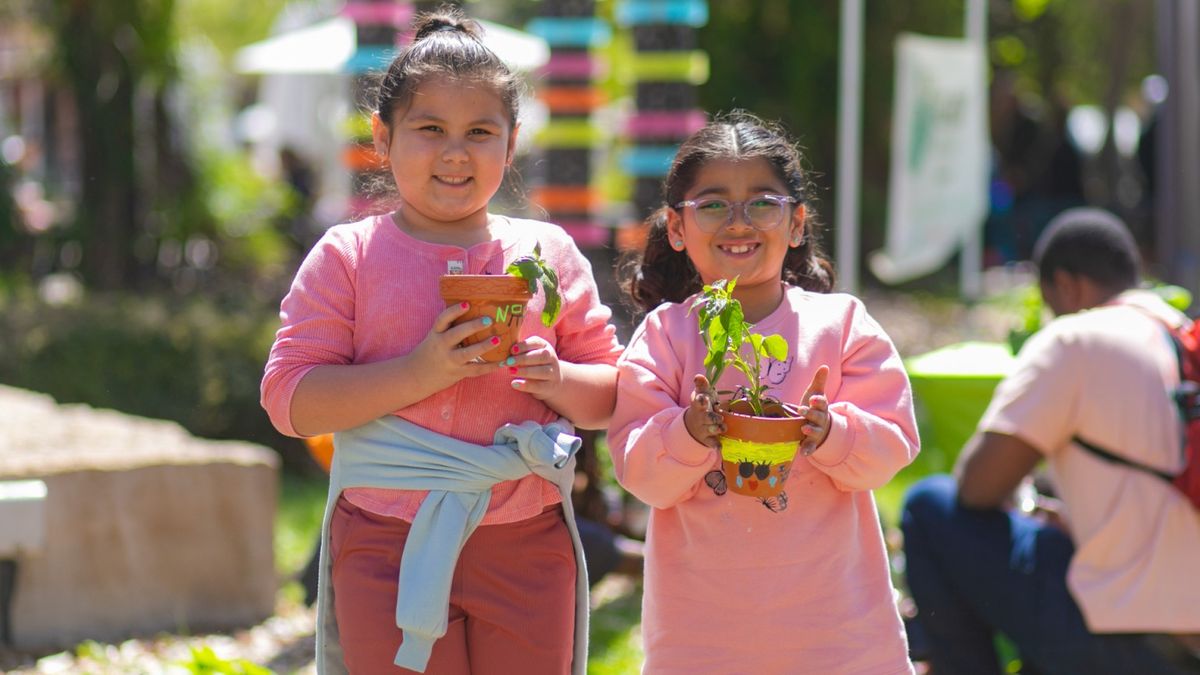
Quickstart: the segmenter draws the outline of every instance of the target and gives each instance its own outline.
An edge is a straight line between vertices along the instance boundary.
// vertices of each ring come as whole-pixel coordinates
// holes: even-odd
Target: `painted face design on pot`
[[[791,462],[781,463],[765,463],[746,460],[733,461],[722,460],[723,472],[730,489],[739,494],[755,497],[764,497],[773,496],[781,492],[790,471]]]
[[[758,484],[753,485],[755,492],[762,492],[762,495],[747,493],[741,488],[737,491],[757,498],[760,503],[770,511],[777,513],[787,509],[789,500],[787,493],[781,489],[777,492],[773,492],[772,480],[777,480],[776,485],[782,486],[790,470],[790,464],[771,465],[748,462],[723,462],[723,469],[715,469],[707,473],[704,478],[705,484],[719,497],[726,495],[729,487],[726,471],[730,471],[732,467],[736,467],[740,476],[743,470],[748,469],[755,477],[765,469],[767,475],[766,488],[760,490]],[[743,488],[749,484],[744,479],[741,483]]]

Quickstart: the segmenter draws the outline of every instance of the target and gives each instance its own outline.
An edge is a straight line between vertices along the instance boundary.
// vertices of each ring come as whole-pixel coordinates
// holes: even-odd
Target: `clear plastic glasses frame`
[[[733,202],[720,198],[708,198],[682,201],[675,205],[676,209],[692,208],[697,226],[706,233],[714,233],[731,224],[735,214],[740,210],[744,222],[754,229],[761,231],[773,230],[785,221],[790,205],[800,203],[796,198],[784,195],[764,194],[743,201]]]

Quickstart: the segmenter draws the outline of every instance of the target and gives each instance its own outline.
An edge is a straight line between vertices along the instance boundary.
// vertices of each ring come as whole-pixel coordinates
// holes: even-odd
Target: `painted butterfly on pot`
[[[781,512],[787,509],[789,500],[785,490],[772,497],[767,497],[760,499],[760,502],[769,510],[775,513]]]
[[[717,496],[722,496],[726,494],[728,487],[724,473],[720,469],[710,471],[705,475],[704,479],[707,486],[712,489]]]

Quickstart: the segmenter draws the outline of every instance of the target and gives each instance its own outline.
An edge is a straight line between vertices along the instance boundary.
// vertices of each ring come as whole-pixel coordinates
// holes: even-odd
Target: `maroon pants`
[[[449,597],[448,632],[434,644],[426,675],[540,674],[561,675],[570,671],[573,648],[576,566],[571,540],[559,505],[553,505],[535,517],[520,522],[477,527],[466,543],[455,568]],[[352,674],[411,673],[392,662],[404,636],[394,623],[400,561],[411,524],[360,509],[343,498],[338,499],[330,526],[330,550],[335,613],[347,667]]]

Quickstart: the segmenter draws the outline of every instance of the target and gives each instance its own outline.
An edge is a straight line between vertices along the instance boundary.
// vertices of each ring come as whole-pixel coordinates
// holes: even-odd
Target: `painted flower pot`
[[[440,293],[448,307],[466,301],[471,307],[455,324],[483,317],[490,317],[493,322],[489,328],[467,338],[462,344],[465,346],[496,337],[500,338],[499,344],[483,354],[482,359],[488,362],[499,362],[508,357],[512,347],[519,339],[521,322],[524,316],[527,303],[532,296],[528,283],[523,279],[507,275],[443,275],[439,281]]]
[[[765,410],[769,416],[761,417],[752,415],[750,405],[743,400],[722,405],[721,412],[727,432],[721,437],[722,470],[729,490],[739,494],[764,499],[777,496],[782,492],[800,443],[805,435],[802,431],[805,419],[791,416],[787,409],[778,404],[768,404]]]

